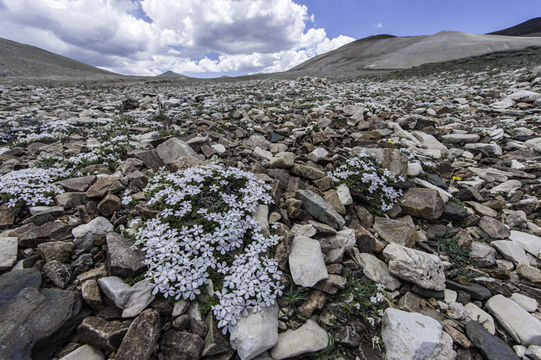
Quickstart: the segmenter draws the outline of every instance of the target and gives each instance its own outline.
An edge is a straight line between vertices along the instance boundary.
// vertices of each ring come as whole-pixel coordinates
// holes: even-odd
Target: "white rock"
[[[347,206],[353,204],[353,200],[349,189],[345,184],[341,184],[336,188],[336,192],[339,198],[342,205]]]
[[[260,228],[263,235],[268,236],[270,235],[270,229],[268,219],[269,209],[267,205],[261,204],[260,203],[257,208],[255,215],[255,219]]]
[[[450,193],[442,189],[435,185],[434,185],[427,181],[419,178],[415,178],[414,181],[417,184],[422,186],[423,187],[435,190],[437,191],[444,202],[445,204],[451,198],[454,196]]]
[[[507,181],[502,183],[496,186],[490,190],[491,194],[502,194],[506,195],[512,192],[521,188],[522,184],[519,180],[509,180]]]
[[[539,93],[526,90],[519,90],[507,96],[509,98],[517,102],[533,102],[536,100],[541,98],[541,94]]]
[[[447,311],[447,315],[451,318],[456,320],[460,320],[464,318],[465,316],[465,310],[463,305],[457,302],[452,302],[449,306],[448,310]]]
[[[421,143],[429,149],[434,149],[439,150],[443,153],[447,152],[448,148],[440,142],[433,136],[429,134],[425,133],[421,131],[414,131],[413,134]]]
[[[522,359],[525,354],[526,354],[527,348],[527,347],[520,345],[515,345],[514,344],[513,349],[518,357]]]
[[[344,228],[336,233],[335,235],[323,238],[319,240],[321,247],[322,252],[326,254],[327,258],[327,262],[334,263],[342,261],[344,255],[347,250],[351,249],[355,246],[356,242],[356,237],[354,229]]]
[[[469,303],[463,306],[467,316],[471,319],[480,323],[490,334],[495,335],[495,326],[493,317],[473,303]]]
[[[308,157],[309,159],[315,162],[318,162],[323,159],[329,154],[327,150],[323,148],[319,147],[315,149],[308,155]]]
[[[412,177],[420,175],[423,171],[422,165],[419,163],[408,163],[407,175]]]
[[[541,137],[536,137],[538,138],[535,138],[528,140],[524,143],[526,146],[527,147],[538,152],[541,152]]]
[[[309,319],[303,326],[295,330],[288,330],[278,335],[278,341],[275,347],[271,351],[272,358],[276,360],[286,359],[306,353],[319,351],[327,347],[329,339],[327,332],[323,329],[313,320]]]
[[[233,349],[236,349],[241,360],[249,360],[254,358],[274,346],[278,340],[278,307],[276,303],[268,307],[264,307],[259,311],[255,313],[251,312],[246,317],[241,317],[231,329],[230,334],[230,343]]]
[[[290,232],[296,236],[305,236],[310,238],[316,235],[317,231],[315,227],[311,224],[297,224],[297,223],[292,226]]]
[[[18,237],[0,237],[0,271],[10,270],[15,263],[17,259],[18,241]]]
[[[512,241],[506,240],[499,240],[495,241],[491,241],[491,245],[495,247],[506,259],[510,260],[517,265],[522,264],[530,265],[530,262],[523,248],[519,246]]]
[[[58,360],[104,360],[105,357],[101,350],[97,349],[92,346],[88,345],[84,345],[79,347],[75,350],[66,355]]]
[[[389,260],[388,266],[391,273],[398,277],[418,285],[426,289],[432,289],[440,291],[445,290],[445,277],[443,264],[438,256],[402,246],[395,243],[391,243],[384,248],[383,253],[385,258]]]
[[[486,306],[491,313],[513,338],[517,342],[523,345],[541,345],[541,322],[530,314],[514,301],[499,294],[492,297],[487,301]]]
[[[255,146],[257,147],[253,150],[253,154],[254,156],[263,160],[267,160],[269,161],[273,159],[273,156],[271,152],[262,149],[258,146]]]
[[[441,360],[450,360],[455,359],[456,355],[452,348],[452,341],[449,335],[443,332],[441,324],[436,320],[430,317],[417,313],[410,313],[395,309],[389,308],[385,310],[383,318],[382,338],[385,344],[387,360],[422,360],[426,359]]]
[[[177,138],[172,138],[156,146],[156,152],[157,156],[161,159],[164,164],[168,164],[173,162],[181,157],[187,157],[198,161],[201,160],[195,151],[186,143]]]
[[[536,311],[538,307],[538,304],[537,300],[519,293],[513,293],[511,297],[511,299],[521,306],[523,309],[531,313]]]
[[[400,281],[391,274],[388,269],[386,264],[382,261],[373,255],[368,253],[360,253],[358,257],[361,263],[363,270],[364,275],[375,282],[383,284],[385,288],[391,291],[398,289],[401,285]]]
[[[210,146],[220,155],[224,154],[226,151],[226,149],[224,145],[220,144],[214,144]]]
[[[457,297],[457,292],[453,290],[448,289],[444,289],[444,301],[446,304],[450,304],[456,301]]]
[[[529,253],[537,257],[541,252],[541,237],[529,234],[521,231],[511,230],[510,234],[509,239]]]
[[[113,231],[114,227],[106,218],[101,216],[97,217],[88,223],[80,225],[72,229],[73,241],[76,247],[86,250],[90,250],[93,246],[93,241],[101,236]]]
[[[131,287],[120,278],[115,276],[111,276],[98,279],[99,287],[108,298],[113,301],[118,308],[123,309],[122,318],[128,318],[135,317],[145,309],[154,299],[154,297],[151,293],[152,289],[149,282],[145,280],[140,281]]]
[[[489,155],[492,156],[498,156],[502,155],[502,151],[501,147],[496,144],[478,143],[467,143],[464,148],[467,150],[477,150],[485,152]]]
[[[526,352],[525,355],[529,358],[527,359],[537,360],[541,360],[541,346],[532,345],[528,347]]]
[[[452,143],[462,143],[460,142],[467,143],[473,143],[477,142],[480,138],[480,136],[476,134],[448,134],[442,136],[442,139]]]
[[[291,247],[291,251],[289,257],[289,265],[292,278],[295,284],[307,287],[312,287],[321,280],[328,279],[328,274],[319,242],[304,236],[296,236],[293,241]]]

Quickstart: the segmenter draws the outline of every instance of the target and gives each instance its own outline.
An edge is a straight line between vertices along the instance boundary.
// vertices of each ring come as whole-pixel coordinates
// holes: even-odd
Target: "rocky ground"
[[[310,359],[541,359],[541,269],[541,119],[541,69],[529,65],[384,78],[341,81],[305,77],[294,80],[260,80],[179,85],[156,82],[44,87],[7,85],[0,87],[0,228],[0,359]],[[232,216],[232,209],[239,212],[217,239],[212,227]],[[186,259],[195,262],[204,273],[193,275]],[[192,201],[177,208],[174,195]],[[228,291],[244,294],[225,303]],[[254,268],[238,264],[242,255]],[[212,210],[222,215],[208,221]]]

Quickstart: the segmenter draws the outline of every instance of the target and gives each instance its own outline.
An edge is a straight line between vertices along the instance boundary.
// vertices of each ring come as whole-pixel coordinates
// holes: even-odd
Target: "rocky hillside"
[[[122,76],[83,63],[63,56],[58,55],[36,47],[1,38],[0,39],[0,79],[3,83],[11,78],[25,79],[62,80],[70,79],[87,80],[101,80],[112,79]]]
[[[541,343],[541,260],[541,69],[529,65],[522,55],[473,67],[434,72],[417,72],[343,81],[304,76],[294,80],[211,81],[180,86],[165,81],[69,86],[0,86],[0,359],[8,359],[304,359],[537,359]]]
[[[538,37],[541,36],[541,17],[537,17],[506,29],[490,33],[492,35],[518,36],[534,36]]]
[[[361,71],[383,69],[404,69],[428,63],[441,62],[512,49],[520,49],[532,46],[541,46],[541,38],[531,37],[516,37],[492,35],[483,35],[449,31],[443,31],[430,36],[418,36],[396,37],[386,35],[370,37],[352,42],[334,50],[310,59],[288,71],[292,73],[315,74],[350,74]]]

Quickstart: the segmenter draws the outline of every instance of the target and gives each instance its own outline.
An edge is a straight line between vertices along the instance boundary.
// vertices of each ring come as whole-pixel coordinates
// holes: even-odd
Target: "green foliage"
[[[328,334],[328,343],[326,348],[316,353],[308,354],[302,357],[303,359],[326,360],[341,359],[345,359],[341,354],[337,352],[335,344],[334,339],[332,335]]]
[[[453,278],[457,276],[463,276],[467,278],[471,278],[475,275],[469,271],[466,266],[470,264],[469,257],[470,249],[461,246],[456,238],[451,236],[446,236],[427,242],[427,244],[435,248],[438,253],[447,255],[454,266],[454,270],[451,272],[450,277]]]
[[[145,273],[138,275],[134,277],[130,277],[125,279],[125,281],[129,286],[133,286],[134,285],[140,281],[144,280],[145,278]]]
[[[309,299],[307,293],[307,289],[300,287],[295,286],[294,282],[290,279],[290,285],[287,291],[282,295],[282,299],[288,302],[286,314],[288,316],[291,314],[292,310],[294,314],[299,315],[299,312],[297,306],[299,302],[305,301]]]

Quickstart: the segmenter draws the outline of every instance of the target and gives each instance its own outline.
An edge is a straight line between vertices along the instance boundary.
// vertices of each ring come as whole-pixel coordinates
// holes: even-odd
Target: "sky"
[[[190,76],[203,77],[284,71],[314,56],[334,49],[357,39],[376,34],[390,34],[400,36],[433,34],[443,30],[450,30],[474,33],[487,33],[509,27],[541,15],[541,0],[212,0],[0,0],[0,37],[31,45],[118,73],[132,75],[156,75],[169,70]]]

